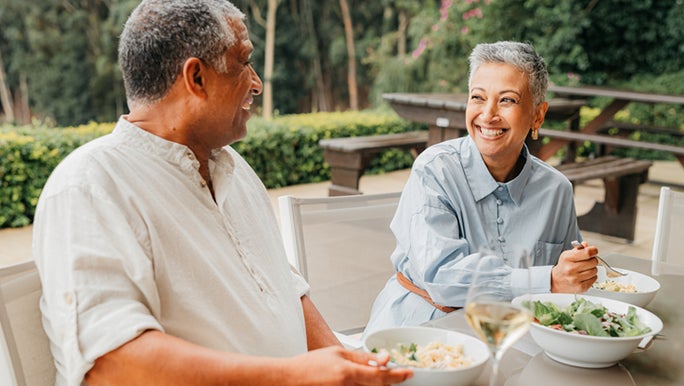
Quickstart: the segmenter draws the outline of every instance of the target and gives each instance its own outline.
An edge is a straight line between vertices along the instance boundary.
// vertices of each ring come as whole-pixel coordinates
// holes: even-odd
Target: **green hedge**
[[[248,137],[232,145],[252,166],[268,188],[328,180],[330,176],[329,166],[323,162],[323,153],[318,144],[319,140],[325,138],[393,133],[427,128],[423,125],[403,121],[390,110],[375,111],[307,114],[279,117],[269,122],[256,117],[248,121]],[[51,172],[64,157],[79,146],[93,139],[108,133],[113,129],[114,123],[98,124],[92,123],[84,126],[65,128],[25,127],[0,127],[0,228],[25,226],[32,222],[37,201],[43,186]],[[377,156],[367,173],[376,173],[410,167],[413,160],[409,152],[390,150]]]
[[[0,228],[25,226],[32,222],[36,204],[43,186],[55,166],[68,154],[77,147],[112,130],[113,124],[91,124],[73,128],[0,127]]]
[[[319,113],[293,115],[279,117],[269,122],[259,118],[253,118],[249,121],[247,138],[232,145],[253,167],[267,188],[273,188],[305,183],[324,181],[330,179],[330,167],[324,162],[322,149],[318,145],[319,140],[330,138],[405,132],[420,129],[427,129],[427,126],[405,121],[392,112],[380,111],[364,111],[358,112]],[[414,159],[408,151],[388,150],[375,157],[366,174],[409,168]]]

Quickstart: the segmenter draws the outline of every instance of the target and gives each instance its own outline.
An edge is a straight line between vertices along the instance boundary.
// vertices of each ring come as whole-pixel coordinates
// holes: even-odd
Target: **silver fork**
[[[614,278],[622,276],[626,276],[627,274],[618,271],[613,268],[604,260],[599,256],[598,255],[594,257],[596,257],[601,265],[606,269],[606,276],[609,278]],[[582,249],[585,247],[577,241],[576,240],[571,242],[572,246],[578,249]]]

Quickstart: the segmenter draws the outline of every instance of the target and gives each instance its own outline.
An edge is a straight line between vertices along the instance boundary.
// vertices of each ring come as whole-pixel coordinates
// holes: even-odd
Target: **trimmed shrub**
[[[323,150],[317,145],[320,139],[338,137],[394,133],[420,129],[426,129],[425,125],[415,124],[401,119],[390,110],[305,114],[279,117],[269,122],[255,116],[248,122],[248,134],[245,139],[232,145],[253,167],[268,189],[303,183],[326,181],[330,178],[330,169],[323,159]],[[32,223],[36,205],[42,188],[53,169],[73,150],[91,140],[111,132],[116,123],[91,124],[66,128],[24,127],[0,126],[0,228],[25,226]],[[378,173],[410,167],[414,159],[408,151],[389,150],[376,157],[368,173]]]

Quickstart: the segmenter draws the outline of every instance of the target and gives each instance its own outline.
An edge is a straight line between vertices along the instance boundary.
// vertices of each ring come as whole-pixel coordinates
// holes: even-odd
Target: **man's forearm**
[[[334,345],[342,346],[341,344],[311,300],[306,295],[301,298],[305,318],[307,339],[308,350],[313,350]]]
[[[244,380],[249,380],[249,384],[260,385],[277,384],[277,380],[285,376],[284,372],[285,366],[279,366],[280,360],[223,352],[202,347],[158,331],[147,331],[135,339],[97,359],[94,366],[85,377],[89,386],[106,385],[162,385],[166,386],[196,384],[203,385],[247,384]]]

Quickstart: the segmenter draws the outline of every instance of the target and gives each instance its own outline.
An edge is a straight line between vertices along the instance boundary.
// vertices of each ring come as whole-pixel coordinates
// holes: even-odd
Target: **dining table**
[[[607,368],[583,368],[563,364],[552,359],[536,344],[528,332],[510,348],[505,353],[500,364],[498,380],[498,385],[505,386],[547,385],[560,386],[598,385],[603,386],[661,386],[684,385],[684,304],[681,297],[684,292],[684,276],[672,275],[652,276],[659,282],[661,287],[654,298],[645,308],[655,314],[662,320],[664,327],[643,349],[639,348],[615,365]],[[602,257],[612,266],[641,273],[651,276],[651,260],[619,254],[609,254]],[[467,323],[462,309],[423,324],[426,326],[447,329],[475,336]],[[487,385],[491,370],[488,364],[472,386]]]

